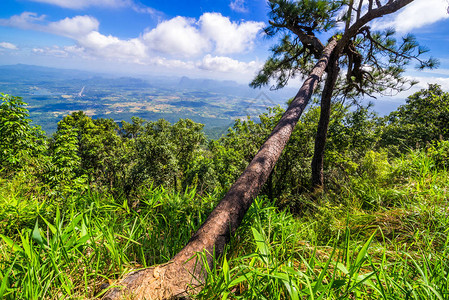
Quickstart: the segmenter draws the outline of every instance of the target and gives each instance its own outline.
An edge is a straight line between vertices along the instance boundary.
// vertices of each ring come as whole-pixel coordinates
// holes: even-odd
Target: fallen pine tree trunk
[[[328,64],[330,56],[338,41],[332,38],[324,49],[321,57],[312,70],[279,122],[254,158],[207,219],[189,241],[186,246],[167,263],[162,265],[132,272],[125,277],[116,287],[107,292],[103,299],[170,299],[187,297],[189,293],[195,293],[196,289],[201,287],[205,274],[204,267],[196,254],[205,251],[209,266],[213,261],[213,254],[217,257],[222,254],[225,246],[240,224],[244,216],[267,179],[287,143],[294,128],[310,99]]]

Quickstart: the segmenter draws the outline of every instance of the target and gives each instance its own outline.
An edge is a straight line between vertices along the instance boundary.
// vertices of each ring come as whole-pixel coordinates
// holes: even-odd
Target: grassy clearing
[[[438,155],[429,150],[412,152],[391,162],[379,153],[368,153],[357,173],[352,174],[334,190],[329,191],[313,201],[303,194],[303,200],[312,204],[300,215],[294,215],[287,209],[279,210],[275,202],[261,197],[254,203],[227,249],[225,255],[217,261],[208,278],[204,288],[196,298],[209,299],[220,297],[224,299],[449,299],[448,274],[449,270],[447,189],[449,178],[445,165]],[[160,188],[149,188],[141,193],[139,206],[130,209],[127,201],[89,192],[64,199],[49,199],[37,192],[27,193],[20,181],[0,181],[0,299],[92,299],[100,293],[102,284],[111,282],[130,270],[165,262],[175,254],[188,240],[191,234],[204,220],[220,198],[219,194],[199,197],[193,188],[181,193],[173,193]]]

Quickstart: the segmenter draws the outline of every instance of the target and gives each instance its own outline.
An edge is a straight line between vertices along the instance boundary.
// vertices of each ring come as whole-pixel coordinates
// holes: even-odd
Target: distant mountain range
[[[112,74],[98,73],[69,69],[61,69],[55,68],[21,64],[5,65],[0,66],[0,81],[11,81],[18,80],[22,82],[41,82],[51,80],[70,80],[81,79],[90,84],[107,83],[111,85],[123,85],[128,84],[134,87],[139,86],[175,89],[176,90],[186,90],[205,91],[217,93],[225,93],[243,97],[250,97],[257,98],[262,92],[267,98],[272,98],[275,104],[285,104],[289,98],[293,97],[296,93],[296,89],[288,88],[276,91],[271,91],[267,88],[259,89],[253,89],[246,85],[240,84],[234,81],[227,80],[223,81],[208,79],[193,79],[185,76],[181,77],[157,77],[152,75],[146,76],[116,76]]]
[[[229,80],[195,79],[187,77],[127,76],[116,76],[112,74],[98,73],[68,69],[62,69],[30,65],[18,64],[0,66],[0,92],[21,96],[28,102],[32,119],[48,132],[54,131],[61,117],[73,111],[80,110],[86,111],[93,117],[104,117],[118,120],[128,120],[134,115],[151,120],[165,118],[173,122],[180,118],[190,118],[209,127],[214,126],[226,127],[233,123],[234,119],[249,115],[256,117],[270,106],[280,105],[285,107],[287,100],[295,96],[297,88],[288,88],[272,91],[268,88],[257,89]],[[375,100],[373,109],[383,116],[394,110],[402,103],[388,100]]]

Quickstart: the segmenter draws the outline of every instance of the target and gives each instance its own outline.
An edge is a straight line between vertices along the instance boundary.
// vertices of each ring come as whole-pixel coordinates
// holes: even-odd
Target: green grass
[[[199,226],[213,207],[215,200],[205,197],[196,197],[194,188],[182,193],[170,193],[161,188],[147,190],[136,210],[129,209],[127,201],[119,201],[99,195],[86,195],[79,199],[72,199],[73,203],[64,211],[57,209],[51,218],[38,215],[33,226],[23,228],[17,232],[8,236],[4,234],[0,235],[0,279],[2,283],[0,290],[0,298],[15,299],[50,299],[73,298],[90,298],[95,296],[101,284],[120,277],[132,268],[138,268],[165,262],[184,246],[190,237],[191,232]]]
[[[222,257],[216,261],[201,292],[193,297],[200,299],[211,299],[219,297],[223,299],[449,299],[449,248],[448,193],[449,175],[439,153],[416,151],[389,162],[385,156],[371,153],[337,190],[328,191],[313,201],[306,195],[300,196],[311,204],[301,215],[294,215],[287,209],[280,210],[274,202],[262,197],[255,201]],[[29,192],[19,180],[1,180],[0,188],[0,299],[92,299],[101,292],[100,285],[115,280],[130,270],[165,262],[181,249],[220,199],[220,195],[198,196],[194,188],[181,193],[175,193],[159,188],[149,188],[139,194],[138,206],[130,208],[128,201],[90,192],[61,199],[47,198],[44,192]]]

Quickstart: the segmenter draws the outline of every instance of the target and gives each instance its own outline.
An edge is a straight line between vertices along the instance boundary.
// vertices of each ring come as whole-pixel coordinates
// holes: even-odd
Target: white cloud
[[[83,47],[88,52],[98,57],[113,58],[117,58],[125,61],[137,63],[141,63],[147,56],[146,48],[140,39],[136,39],[122,40],[116,37],[109,35],[107,36],[103,35],[97,31],[93,31],[88,34],[78,39],[79,46]]]
[[[444,76],[449,76],[449,69],[439,68],[438,69],[426,70],[421,71],[421,73],[425,73],[430,74]],[[448,59],[440,59],[439,60],[441,63],[446,62],[447,64]]]
[[[35,48],[32,49],[32,52],[36,54],[48,55],[49,56],[60,57],[64,58],[69,56],[69,53],[64,49],[58,46],[52,46],[54,47]]]
[[[67,46],[60,47],[60,46],[55,45],[50,47],[46,47],[34,48],[31,50],[33,54],[48,56],[54,57],[67,58],[81,58],[87,60],[91,60],[95,57],[88,53],[85,48],[77,45]]]
[[[179,16],[161,23],[155,28],[143,35],[143,39],[150,48],[156,51],[172,55],[178,55],[186,57],[196,56],[202,54],[206,51],[212,50],[218,54],[242,53],[251,50],[257,35],[264,25],[262,22],[257,22],[249,21],[237,23],[238,22],[231,22],[229,18],[225,17],[218,13],[205,13],[197,20]]]
[[[84,53],[105,58],[116,58],[139,63],[147,57],[146,48],[140,39],[122,40],[116,37],[103,35],[98,32],[99,24],[98,20],[90,16],[76,16],[72,18],[66,18],[62,20],[54,22],[45,22],[45,16],[39,16],[34,13],[25,12],[20,15],[11,17],[10,19],[0,19],[0,25],[4,25],[26,29],[30,29],[45,32],[67,37],[74,39],[78,44],[79,50],[75,53],[80,53],[79,49],[82,48]],[[47,54],[59,56],[67,55],[66,50],[50,48],[36,48],[35,53],[42,53],[43,49],[48,52]]]
[[[52,22],[47,25],[45,30],[55,34],[73,38],[77,39],[78,38],[87,35],[93,31],[98,30],[99,26],[98,20],[90,16],[76,16],[72,18],[66,18],[62,20],[56,22]]]
[[[170,20],[162,22],[155,28],[143,35],[143,39],[149,48],[156,51],[167,54],[184,56],[185,57],[194,56],[202,53],[210,48],[210,43],[200,32],[195,24],[195,20],[179,16]]]
[[[229,18],[225,17],[218,13],[204,13],[199,20],[201,31],[205,37],[215,42],[215,51],[219,54],[225,54],[245,52],[252,49],[255,39],[260,31],[263,27],[265,23],[250,21],[238,23],[231,22]]]
[[[395,101],[402,101],[409,96],[423,89],[427,89],[429,84],[439,84],[443,90],[449,92],[449,77],[433,76],[412,76],[408,75],[410,76],[405,76],[406,79],[411,80],[417,81],[418,83],[414,85],[414,86],[407,90],[392,96],[388,99]]]
[[[391,27],[395,28],[400,33],[407,33],[414,29],[435,23],[441,20],[449,18],[449,15],[447,11],[448,3],[446,0],[414,0],[411,4],[407,5],[404,9],[393,15],[373,23],[373,28],[380,29]]]
[[[427,88],[429,83],[430,84],[438,84],[442,86],[443,90],[449,90],[449,78],[447,77],[436,77],[438,76],[432,77],[427,77],[414,76],[410,77],[407,77],[407,78],[415,80],[419,82],[419,83],[414,86],[413,89],[410,94],[418,90]]]
[[[215,56],[208,54],[202,59],[202,61],[197,64],[197,67],[201,69],[211,71],[226,72],[253,73],[262,65],[254,61],[247,63],[232,59],[231,57]]]
[[[115,37],[103,35],[96,31],[93,31],[86,36],[79,39],[77,45],[61,47],[55,46],[51,47],[37,48],[32,49],[32,52],[36,54],[46,55],[60,57],[80,57],[84,59],[100,58],[120,62],[144,64],[148,57],[145,47],[141,41],[137,39],[121,40]]]
[[[46,16],[30,12],[23,12],[22,14],[13,16],[8,19],[0,19],[0,25],[21,28],[21,29],[41,31],[76,39],[78,37],[85,35],[94,30],[97,30],[99,26],[99,22],[94,18],[90,16],[76,16],[72,18],[66,18],[62,20],[54,22],[45,22]]]
[[[153,57],[153,58],[146,60],[147,64],[159,66],[169,68],[173,68],[180,69],[178,68],[187,69],[193,69],[195,68],[195,64],[193,62],[189,61],[185,61],[173,59],[169,59],[162,57]]]
[[[230,3],[229,7],[233,10],[237,12],[246,12],[248,11],[245,6],[245,0],[234,0]]]
[[[12,50],[17,50],[18,48],[17,46],[11,43],[7,42],[0,42],[0,48],[2,48]]]
[[[47,17],[44,15],[38,16],[38,14],[30,12],[23,12],[23,13],[19,15],[15,15],[8,19],[0,19],[0,25],[5,26],[15,27],[23,29],[26,29],[39,30],[42,28],[40,24]]]
[[[63,48],[68,54],[80,56],[85,58],[89,58],[89,57],[85,55],[85,49],[82,47],[75,45],[71,45],[73,46],[66,46]]]

